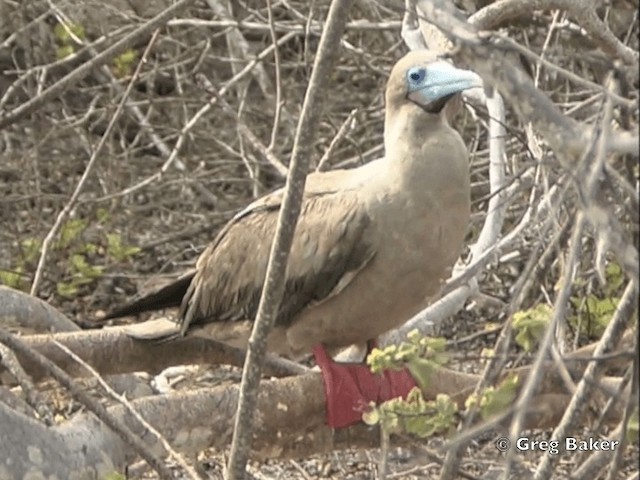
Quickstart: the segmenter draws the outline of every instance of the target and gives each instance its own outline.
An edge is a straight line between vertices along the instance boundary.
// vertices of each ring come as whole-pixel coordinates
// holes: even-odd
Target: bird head
[[[482,81],[478,75],[471,71],[457,68],[445,61],[438,58],[437,54],[424,50],[410,52],[398,61],[391,71],[387,85],[386,96],[387,109],[393,109],[408,103],[416,106],[428,113],[438,114],[450,99],[462,91],[470,88],[482,86]]]

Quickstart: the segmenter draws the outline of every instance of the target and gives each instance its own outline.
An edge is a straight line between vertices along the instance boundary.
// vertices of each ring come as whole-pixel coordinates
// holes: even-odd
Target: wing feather
[[[299,311],[307,306],[321,301],[332,293],[337,286],[341,290],[376,253],[366,241],[370,220],[354,188],[320,188],[312,186],[305,195],[292,246],[286,276],[285,291],[276,324],[288,325]],[[183,301],[179,316],[183,333],[194,323],[254,319],[266,273],[268,259],[282,198],[282,191],[278,191],[262,198],[235,216],[201,255],[196,266],[196,272]]]

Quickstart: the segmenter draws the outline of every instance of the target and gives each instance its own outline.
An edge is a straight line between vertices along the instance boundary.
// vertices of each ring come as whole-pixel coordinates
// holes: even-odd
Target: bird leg
[[[387,370],[380,374],[373,374],[366,363],[342,363],[334,361],[327,352],[324,346],[320,344],[313,348],[314,358],[322,373],[327,405],[327,424],[333,428],[342,428],[360,422],[364,411],[369,407],[371,402],[377,404],[398,397],[406,398],[407,394],[417,385],[407,369],[399,371]],[[375,347],[375,342],[371,340],[368,344],[368,351]]]

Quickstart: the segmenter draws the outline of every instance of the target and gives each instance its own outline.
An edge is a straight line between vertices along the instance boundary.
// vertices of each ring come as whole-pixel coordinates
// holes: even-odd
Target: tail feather
[[[130,303],[117,308],[106,315],[102,320],[106,320],[128,316],[134,316],[144,312],[162,310],[168,308],[179,307],[194,276],[194,271],[181,277],[168,285],[163,287],[156,291],[148,294]]]

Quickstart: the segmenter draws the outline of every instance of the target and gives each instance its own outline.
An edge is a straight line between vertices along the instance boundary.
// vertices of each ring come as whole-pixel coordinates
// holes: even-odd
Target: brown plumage
[[[398,62],[391,73],[386,90],[385,158],[354,169],[310,174],[288,264],[285,293],[270,344],[273,351],[290,355],[308,352],[314,345],[321,344],[334,348],[367,341],[399,325],[426,306],[458,256],[468,223],[470,206],[467,151],[458,133],[449,126],[444,106],[451,96],[465,88],[480,85],[473,73],[447,67],[428,52],[412,52]],[[251,204],[228,223],[201,255],[193,272],[155,293],[109,314],[110,318],[179,305],[178,322],[182,334],[202,326],[253,319],[257,309],[282,196],[281,189]],[[460,84],[445,83],[451,78]]]

